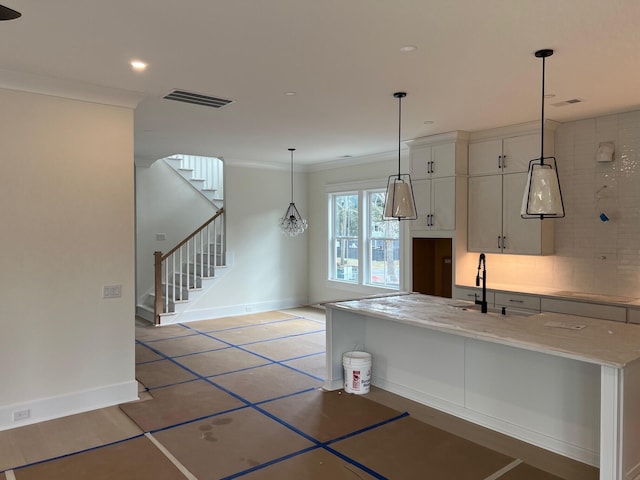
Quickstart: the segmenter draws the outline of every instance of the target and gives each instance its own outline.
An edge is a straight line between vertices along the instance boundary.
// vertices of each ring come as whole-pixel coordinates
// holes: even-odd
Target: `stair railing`
[[[162,313],[169,313],[177,301],[184,300],[184,292],[193,289],[200,288],[199,282],[204,278],[214,276],[215,267],[225,265],[225,257],[226,245],[224,231],[224,207],[168,252],[164,254],[159,251],[154,251],[154,291],[155,295],[154,308],[154,323],[159,326]]]

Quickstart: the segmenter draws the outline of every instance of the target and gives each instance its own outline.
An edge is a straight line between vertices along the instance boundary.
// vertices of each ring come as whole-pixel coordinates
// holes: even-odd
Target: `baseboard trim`
[[[303,299],[286,299],[245,304],[205,308],[206,309],[191,310],[161,317],[161,325],[166,325],[178,323],[185,323],[195,321],[205,320],[229,316],[242,315],[297,307],[301,307],[307,305],[307,298]]]
[[[11,429],[97,409],[116,405],[138,399],[138,383],[134,380],[131,381],[61,395],[38,399],[16,404],[0,406],[0,431]],[[29,410],[29,417],[23,420],[13,421],[13,412]]]

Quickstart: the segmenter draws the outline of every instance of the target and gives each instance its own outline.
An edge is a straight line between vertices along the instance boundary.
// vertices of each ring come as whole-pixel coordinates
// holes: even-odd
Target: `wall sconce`
[[[615,148],[613,142],[600,142],[596,155],[596,162],[612,162],[614,159],[614,154]]]

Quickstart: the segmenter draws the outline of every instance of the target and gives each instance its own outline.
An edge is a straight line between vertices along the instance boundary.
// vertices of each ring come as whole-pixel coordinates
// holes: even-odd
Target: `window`
[[[400,284],[399,233],[399,221],[382,221],[385,198],[385,189],[348,191],[350,192],[329,193],[330,218],[329,222],[330,240],[330,257],[329,279],[357,284],[398,289]]]

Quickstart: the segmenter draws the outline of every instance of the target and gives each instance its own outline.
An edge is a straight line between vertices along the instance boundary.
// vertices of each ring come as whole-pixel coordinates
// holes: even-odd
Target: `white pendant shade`
[[[555,53],[550,49],[543,49],[535,52],[535,58],[542,58],[542,84],[541,107],[541,138],[540,158],[529,161],[529,166],[526,184],[521,207],[521,218],[528,219],[561,218],[565,216],[564,208],[558,175],[556,159],[552,157],[544,157],[544,119],[545,91],[545,59]]]
[[[564,209],[560,189],[559,181],[555,165],[547,163],[543,164],[533,160],[530,165],[521,210],[521,217],[526,218],[553,217],[557,218],[564,217]]]
[[[417,217],[415,204],[411,184],[400,179],[396,176],[393,176],[388,183],[384,213],[383,217],[386,219],[416,219]]]

